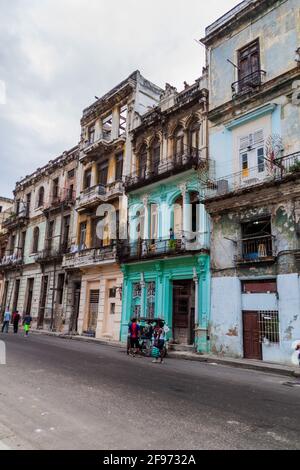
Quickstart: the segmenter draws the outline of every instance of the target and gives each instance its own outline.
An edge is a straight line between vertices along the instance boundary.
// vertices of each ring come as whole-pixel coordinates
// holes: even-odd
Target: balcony
[[[200,150],[196,149],[192,149],[185,153],[175,156],[174,156],[172,160],[162,161],[159,165],[154,168],[150,169],[143,168],[139,171],[133,172],[125,178],[125,190],[128,192],[142,187],[146,184],[151,184],[155,182],[188,170],[193,168],[196,169],[203,167],[204,169],[207,164],[207,159],[203,158]]]
[[[2,271],[21,268],[20,267],[24,264],[23,257],[23,253],[19,250],[11,255],[7,255],[3,257],[0,261],[0,270]]]
[[[112,183],[106,185],[98,185],[88,188],[81,193],[77,201],[77,210],[82,211],[82,210],[97,206],[99,204],[113,198],[123,195],[124,189],[123,181],[119,180]]]
[[[20,209],[19,213],[9,212],[11,213],[6,215],[8,216],[2,221],[2,229],[11,230],[13,230],[17,228],[22,228],[27,223],[29,219],[29,215],[27,210],[25,208],[21,210]]]
[[[94,186],[83,190],[77,200],[77,210],[84,209],[86,209],[90,207],[93,207],[98,204],[102,202],[103,199],[102,199],[105,194],[106,196],[106,187],[103,185],[96,185]]]
[[[271,235],[266,235],[264,236],[254,237],[242,239],[237,242],[237,251],[236,262],[238,265],[258,263],[263,263],[274,262],[276,257],[274,246],[274,237]]]
[[[82,145],[82,151],[83,153],[79,161],[85,162],[89,160],[92,160],[98,157],[102,153],[108,150],[112,150],[116,146],[123,146],[126,141],[126,135],[125,133],[115,138],[112,138],[111,134],[107,133],[95,140],[90,142],[89,140],[84,141]]]
[[[36,255],[34,259],[37,264],[45,264],[54,262],[58,262],[62,261],[63,256],[67,251],[68,249],[66,245],[61,245],[60,247],[54,248],[47,248],[43,250]]]
[[[63,268],[68,269],[73,269],[88,268],[100,265],[114,263],[117,259],[117,249],[115,244],[106,247],[98,248],[94,248],[82,250],[78,251],[78,247],[73,247],[72,251],[64,256],[63,263]]]
[[[197,235],[192,238],[185,236],[172,240],[165,238],[153,240],[140,240],[133,242],[124,241],[118,248],[118,256],[120,261],[123,262],[138,261],[147,259],[176,256],[199,251],[209,251],[209,237],[208,233],[197,233]]]
[[[63,188],[59,190],[57,194],[51,195],[50,195],[49,199],[45,205],[44,208],[44,212],[50,212],[58,210],[56,209],[66,208],[71,206],[75,203],[76,199],[76,192],[71,188]]]
[[[256,188],[272,181],[280,181],[290,175],[300,172],[300,151],[274,160],[266,159],[264,164],[257,166],[217,179],[208,181],[205,188],[204,195],[205,200],[225,197],[235,192]]]
[[[250,74],[235,82],[231,85],[233,98],[235,97],[244,95],[248,93],[251,93],[257,90],[261,85],[266,74],[266,71],[262,70],[258,70]]]

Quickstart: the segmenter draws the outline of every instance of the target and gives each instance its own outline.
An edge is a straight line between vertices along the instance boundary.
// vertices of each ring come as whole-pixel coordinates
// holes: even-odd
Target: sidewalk
[[[197,362],[216,364],[251,370],[256,370],[258,371],[272,373],[285,376],[300,377],[300,367],[298,370],[296,367],[254,360],[229,358],[212,355],[206,354],[208,355],[191,352],[181,351],[168,351],[168,357]],[[77,335],[71,335],[43,330],[31,330],[31,333],[57,337],[63,339],[80,341],[101,344],[125,349],[126,345],[118,341],[113,341],[102,339],[96,339],[92,337],[88,337]]]

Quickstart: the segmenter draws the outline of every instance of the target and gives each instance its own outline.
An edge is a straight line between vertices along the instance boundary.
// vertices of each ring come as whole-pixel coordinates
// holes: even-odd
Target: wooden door
[[[43,328],[44,322],[46,304],[48,287],[48,276],[44,276],[42,279],[41,293],[40,302],[40,306],[38,319],[37,326],[39,328]]]
[[[34,279],[32,278],[27,280],[27,298],[26,307],[25,311],[26,315],[30,315],[31,313],[32,301],[33,295]]]
[[[259,320],[259,312],[243,312],[243,327],[244,349],[244,357],[247,359],[253,359],[262,360],[262,350],[260,341]]]
[[[88,325],[88,333],[95,335],[97,326],[98,314],[99,298],[99,294],[100,294],[99,290],[90,290],[89,308]]]
[[[175,281],[173,284],[173,336],[174,340],[178,343],[187,344],[193,344],[194,340],[194,310],[192,302],[193,297],[192,286],[192,281]]]

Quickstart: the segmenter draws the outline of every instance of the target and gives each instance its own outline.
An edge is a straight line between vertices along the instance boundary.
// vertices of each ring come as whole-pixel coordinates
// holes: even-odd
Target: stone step
[[[168,345],[168,349],[171,351],[180,351],[189,352],[193,352],[195,351],[195,347],[192,345],[177,344],[173,343],[169,343]]]

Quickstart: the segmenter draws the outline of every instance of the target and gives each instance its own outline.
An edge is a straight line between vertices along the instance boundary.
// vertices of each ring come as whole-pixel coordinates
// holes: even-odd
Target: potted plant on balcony
[[[170,251],[174,251],[176,249],[177,245],[177,241],[174,239],[172,239],[168,241],[168,248]]]

